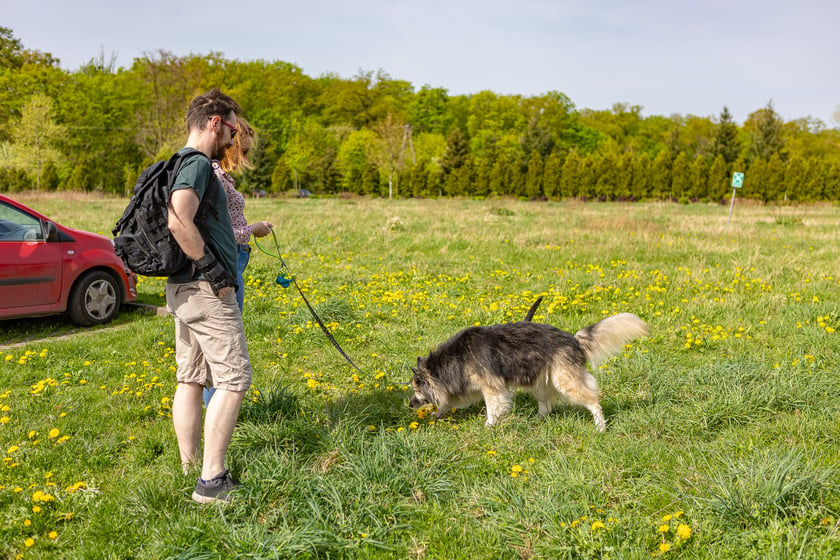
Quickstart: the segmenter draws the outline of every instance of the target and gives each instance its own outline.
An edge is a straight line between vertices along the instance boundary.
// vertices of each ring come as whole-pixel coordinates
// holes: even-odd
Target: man
[[[173,420],[184,473],[200,464],[201,470],[192,499],[200,503],[229,502],[236,485],[224,465],[225,456],[245,393],[251,384],[251,370],[241,315],[235,297],[237,249],[228,213],[226,197],[211,168],[211,159],[220,159],[232,142],[240,108],[230,97],[215,89],[192,100],[187,113],[188,139],[184,151],[191,148],[198,151],[184,160],[170,193],[168,225],[172,235],[194,264],[168,278],[166,289],[167,308],[175,319],[177,387],[173,402]],[[218,197],[215,206],[207,215],[204,237],[194,221],[200,203],[210,189],[217,189]],[[202,391],[206,384],[216,388],[216,394],[207,408],[203,425],[204,449],[200,458],[202,430]]]

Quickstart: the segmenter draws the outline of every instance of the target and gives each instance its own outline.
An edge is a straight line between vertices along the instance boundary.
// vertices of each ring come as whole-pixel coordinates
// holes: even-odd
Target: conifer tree
[[[716,202],[725,201],[726,195],[729,189],[730,184],[728,181],[729,175],[726,162],[722,154],[718,154],[714,159],[709,171],[706,189],[709,198]]]
[[[644,152],[642,154],[634,158],[632,163],[633,173],[633,179],[631,195],[637,199],[642,200],[651,196],[651,163],[650,156]]]
[[[705,155],[698,155],[691,164],[689,186],[686,195],[690,200],[695,201],[708,196],[707,186],[708,180],[708,172]]]
[[[688,161],[685,152],[680,152],[674,160],[671,169],[671,188],[670,197],[679,200],[686,197],[691,184],[690,169]]]
[[[767,163],[763,158],[758,158],[753,160],[744,179],[744,188],[749,187],[749,196],[757,198],[761,200],[765,203],[772,199],[768,189],[768,182]]]
[[[567,156],[563,165],[560,180],[560,186],[558,194],[558,198],[571,197],[575,197],[579,195],[578,191],[579,187],[579,174],[580,158],[576,150],[572,150]]]
[[[813,200],[813,193],[807,188],[809,175],[805,159],[797,154],[788,161],[784,171],[784,188],[790,201],[802,201]]]
[[[777,200],[789,200],[790,198],[786,190],[784,181],[785,177],[785,165],[778,152],[773,154],[767,164],[767,169],[766,188],[768,201]]]
[[[775,111],[771,100],[767,106],[749,115],[744,127],[751,133],[752,142],[750,149],[751,159],[763,159],[768,163],[773,154],[780,152],[784,146],[784,141],[782,129],[782,120]]]
[[[720,115],[720,119],[715,129],[715,135],[713,141],[713,154],[716,156],[722,156],[726,164],[732,164],[738,156],[740,152],[740,148],[738,144],[738,130],[727,107],[725,105]]]
[[[561,198],[562,161],[561,156],[557,151],[550,153],[544,164],[542,183],[543,187],[543,191],[547,198],[554,200]]]
[[[652,164],[650,177],[651,191],[651,195],[654,199],[663,200],[672,196],[671,191],[671,157],[669,152],[663,149],[658,152]]]
[[[539,198],[543,193],[543,181],[544,167],[542,158],[538,150],[533,150],[528,162],[527,173],[525,179],[525,196],[529,198]]]

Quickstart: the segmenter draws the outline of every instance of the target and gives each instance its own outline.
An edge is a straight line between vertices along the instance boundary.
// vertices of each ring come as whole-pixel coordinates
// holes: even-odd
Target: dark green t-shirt
[[[215,212],[210,212],[207,221],[207,228],[209,235],[209,239],[205,239],[205,243],[209,246],[217,258],[235,278],[237,274],[237,247],[227,207],[227,198],[224,190],[219,183],[212,168],[210,159],[203,155],[194,155],[183,162],[171,191],[189,188],[195,192],[201,201],[209,188],[218,189],[218,196],[215,205]],[[169,277],[168,282],[173,283],[184,283],[202,279],[202,275],[197,272],[193,273],[193,266],[187,268]]]

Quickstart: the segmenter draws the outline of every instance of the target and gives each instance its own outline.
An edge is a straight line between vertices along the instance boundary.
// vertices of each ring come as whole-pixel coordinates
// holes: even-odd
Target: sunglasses
[[[231,131],[231,139],[233,139],[236,135],[238,131],[237,128],[223,119],[220,119],[222,124],[228,127]]]

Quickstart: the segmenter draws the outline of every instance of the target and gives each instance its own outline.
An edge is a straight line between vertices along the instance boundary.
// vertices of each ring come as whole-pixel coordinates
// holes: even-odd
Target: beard
[[[227,151],[231,146],[228,144],[224,144],[217,139],[213,151],[211,154],[211,159],[221,161],[224,157]]]

